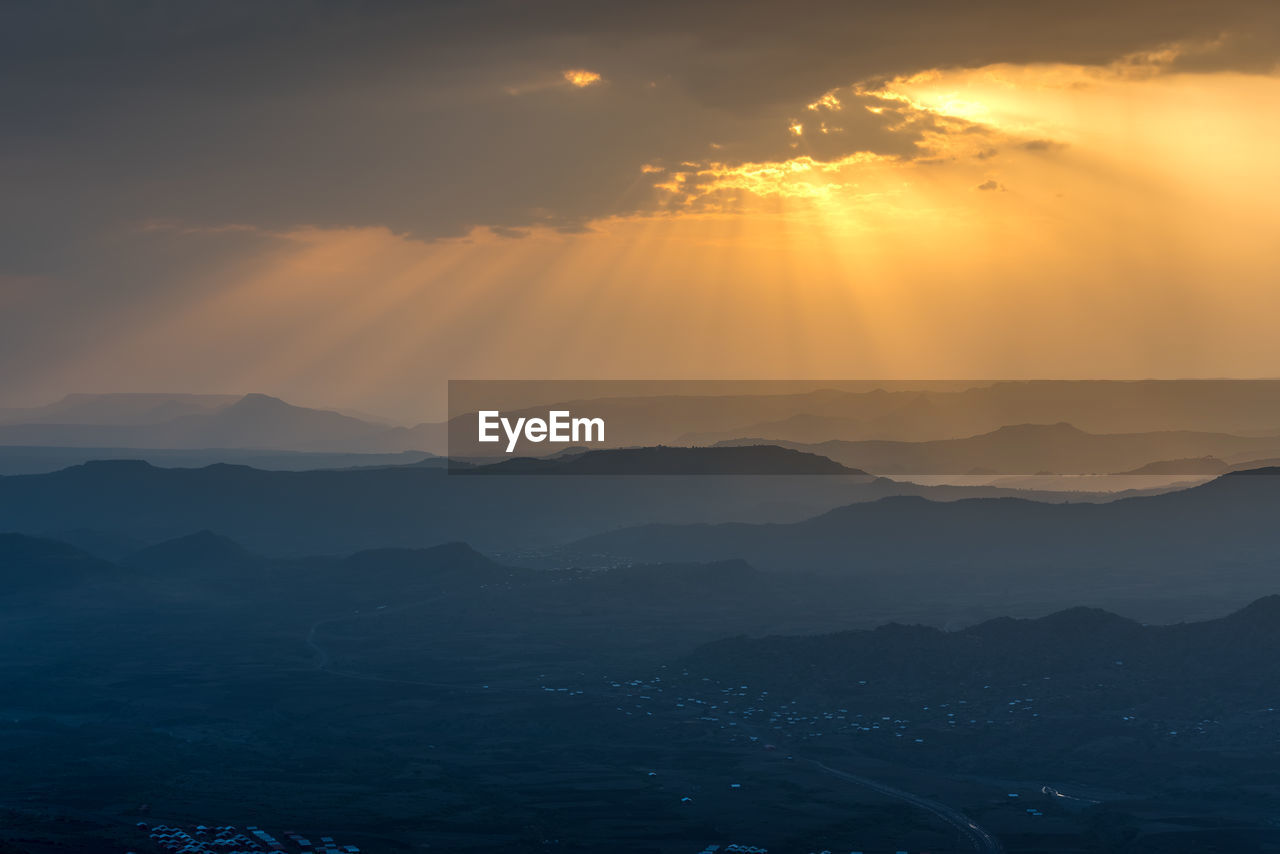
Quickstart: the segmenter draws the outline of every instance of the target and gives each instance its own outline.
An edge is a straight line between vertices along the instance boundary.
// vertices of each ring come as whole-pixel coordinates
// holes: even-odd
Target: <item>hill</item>
[[[1149,627],[1100,609],[1076,607],[1035,619],[1000,618],[949,633],[932,627],[894,624],[830,635],[725,639],[699,648],[686,661],[691,673],[714,673],[717,679],[758,685],[782,692],[853,701],[854,695],[910,696],[922,693],[957,696],[1036,681],[1037,693],[1064,691],[1061,681],[1088,682],[1113,694],[1107,702],[1189,704],[1204,697],[1208,685],[1217,703],[1249,697],[1280,674],[1280,596],[1270,594],[1225,617],[1199,622]]]
[[[548,458],[521,458],[467,468],[454,468],[454,474],[621,475],[866,475],[862,471],[849,468],[819,455],[768,445],[712,448],[664,446],[600,450]]]
[[[446,459],[425,452],[367,453],[315,452],[245,448],[143,448],[36,446],[9,445],[0,447],[0,475],[43,474],[98,460],[141,460],[156,466],[175,468],[197,468],[219,463],[246,465],[261,469],[294,471],[372,466],[428,464],[446,465]]]
[[[1098,592],[1159,590],[1161,596],[1188,595],[1193,589],[1217,595],[1227,590],[1265,592],[1280,554],[1280,536],[1271,520],[1280,510],[1280,468],[1228,474],[1201,486],[1164,495],[1123,499],[1105,504],[1047,504],[1015,499],[971,499],[945,503],[900,496],[839,508],[809,520],[784,524],[646,525],[595,536],[573,544],[572,551],[638,561],[747,559],[762,569],[823,572],[862,580],[871,594],[898,599],[925,595],[939,599],[1023,601],[1095,598]]]
[[[413,428],[393,427],[326,410],[296,406],[269,395],[249,394],[239,397],[192,395],[75,395],[47,407],[9,412],[0,424],[0,446],[123,448],[162,450],[242,449],[342,453],[396,453],[404,451],[443,451],[445,438],[443,425],[424,424]]]
[[[713,426],[710,419],[690,423],[678,441],[705,444],[754,436],[776,442],[813,443],[830,440],[929,441],[979,435],[1007,425],[1072,423],[1086,432],[1099,434],[1157,432],[1180,430],[1274,437],[1280,418],[1278,380],[1234,380],[1052,381],[1043,380],[982,383],[959,388],[896,388],[892,391],[829,390],[826,394],[794,395],[788,409],[734,407],[724,412],[739,419],[732,424],[728,416]]]
[[[1119,473],[1127,475],[1175,475],[1182,474],[1203,475],[1219,475],[1231,470],[1232,466],[1213,456],[1171,460],[1163,460],[1150,463],[1128,472]]]
[[[0,528],[41,536],[75,532],[76,543],[130,540],[153,544],[204,529],[216,530],[260,554],[338,554],[376,547],[422,547],[449,540],[465,540],[488,552],[544,549],[602,532],[649,522],[795,522],[853,502],[906,494],[949,500],[979,497],[1024,496],[1047,501],[1108,501],[1116,496],[1102,493],[1031,492],[991,487],[933,487],[856,475],[819,477],[786,475],[714,477],[673,475],[667,478],[458,477],[431,465],[299,471],[266,471],[241,465],[217,464],[195,469],[157,467],[139,460],[93,461],[51,473],[0,477]],[[118,556],[130,550],[113,547],[103,555]]]
[[[0,597],[17,593],[45,592],[54,589],[96,584],[112,577],[114,568],[111,564],[65,543],[50,539],[31,537],[10,533],[0,533]]]
[[[148,393],[118,393],[114,394],[70,394],[53,403],[43,406],[8,411],[0,415],[0,424],[42,424],[108,426],[136,426],[162,423],[182,416],[213,413],[233,404],[241,398],[234,395]]]
[[[1243,437],[1229,434],[1177,431],[1093,435],[1064,422],[1053,424],[1025,424],[1006,426],[984,434],[964,438],[917,442],[893,441],[827,441],[814,444],[784,443],[788,447],[823,455],[844,464],[878,474],[897,475],[984,474],[1030,474],[1044,472],[1060,474],[1086,474],[1115,472],[1201,475],[1225,472],[1225,465],[1209,471],[1203,457],[1230,459],[1258,457],[1280,447],[1280,439],[1273,437]],[[756,444],[770,439],[733,439],[721,445]],[[1159,471],[1144,472],[1143,468],[1157,463]]]
[[[164,569],[175,565],[184,567],[201,566],[211,566],[218,567],[233,563],[239,563],[251,560],[251,554],[235,541],[206,530],[159,543],[139,550],[123,559],[124,563],[150,569]]]

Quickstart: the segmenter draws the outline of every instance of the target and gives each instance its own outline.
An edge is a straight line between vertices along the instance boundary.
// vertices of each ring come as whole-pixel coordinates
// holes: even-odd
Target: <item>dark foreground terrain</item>
[[[758,846],[774,852],[867,851],[1176,852],[1280,850],[1280,765],[1280,600],[1266,598],[1223,620],[1150,628],[1101,611],[1077,609],[1034,620],[995,620],[958,631],[899,625],[849,632],[884,622],[884,610],[830,579],[757,571],[742,561],[537,571],[502,566],[464,546],[362,552],[347,558],[263,559],[216,535],[201,533],[106,561],[56,541],[13,535],[0,536],[0,853],[160,851],[137,825],[266,827],[292,851],[286,830],[315,841],[324,835],[366,851],[702,851],[708,844]],[[900,621],[940,623],[953,616],[903,611]]]

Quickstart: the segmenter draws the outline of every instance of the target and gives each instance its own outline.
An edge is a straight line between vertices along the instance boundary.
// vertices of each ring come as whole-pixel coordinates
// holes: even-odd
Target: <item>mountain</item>
[[[41,801],[5,812],[16,850],[29,851],[37,817],[53,830],[37,850],[148,850],[147,831],[164,821],[251,821],[354,841],[364,850],[407,850],[423,842],[450,850],[540,850],[550,838],[570,839],[565,850],[698,850],[710,836],[766,842],[772,850],[809,850],[838,838],[841,850],[955,850],[965,843],[952,828],[882,797],[885,787],[956,805],[999,831],[1009,851],[1263,851],[1227,835],[1237,826],[1256,827],[1271,805],[1280,600],[1263,600],[1226,619],[1188,626],[1148,627],[1088,607],[1036,620],[995,620],[958,633],[905,624],[849,633],[885,616],[857,587],[754,569],[740,562],[521,572],[457,543],[328,557],[263,560],[203,532],[166,545],[153,571],[101,564],[117,586],[86,585],[82,595],[0,596],[0,663],[5,689],[5,769]],[[76,551],[43,541],[2,537],[0,573],[9,573],[9,554],[29,555],[20,578],[43,579]],[[1138,846],[1113,844],[1096,831],[1141,820],[1161,829]],[[334,806],[353,792],[367,805],[352,833],[334,823]],[[110,844],[83,844],[70,834],[114,826],[144,829]],[[857,773],[882,790],[862,796],[848,782]],[[765,813],[749,837],[739,832],[749,813]],[[1169,845],[1167,827],[1193,830],[1181,844]],[[426,804],[441,827],[413,825]],[[199,563],[212,551],[227,563],[212,572]],[[620,828],[617,815],[637,808],[649,811]],[[103,812],[91,808],[109,783],[112,797]],[[1047,827],[1033,846],[1026,828]],[[270,492],[277,472],[254,484]],[[224,466],[214,476],[244,474]]]
[[[588,384],[592,394],[529,406],[529,384],[486,384],[455,402],[451,421],[398,427],[335,412],[294,406],[266,395],[73,395],[43,408],[4,411],[0,421],[0,445],[156,449],[261,449],[347,453],[448,452],[457,457],[493,457],[494,446],[477,442],[472,403],[502,410],[506,416],[545,416],[548,407],[604,418],[609,426],[607,447],[704,444],[750,438],[772,444],[813,444],[816,440],[922,442],[982,436],[1009,425],[1072,425],[1089,434],[1141,434],[1174,431],[1220,434],[1209,447],[1202,441],[1140,440],[1158,454],[1104,458],[1098,463],[1067,459],[1073,470],[1108,472],[1132,469],[1154,461],[1213,455],[1230,462],[1280,455],[1280,381],[1211,381],[920,383],[746,383],[751,393],[731,393],[736,386],[694,383]],[[852,467],[889,473],[892,458],[878,468],[812,447],[798,447]],[[951,472],[1000,467],[965,461],[958,450],[946,458]],[[1247,444],[1250,436],[1268,436],[1275,441]],[[1064,470],[1050,465],[1019,471]]]
[[[204,530],[145,549],[118,563],[101,562],[59,542],[11,535],[0,536],[0,565],[11,588],[21,581],[47,599],[5,599],[6,588],[0,588],[0,636],[20,633],[13,616],[24,609],[60,644],[79,633],[106,634],[92,654],[109,656],[112,646],[140,644],[160,629],[202,650],[225,650],[239,657],[276,656],[293,665],[305,649],[299,641],[319,619],[340,623],[363,612],[378,619],[363,650],[389,659],[417,647],[419,655],[448,658],[451,669],[491,648],[505,650],[497,666],[504,669],[525,655],[562,669],[539,644],[573,648],[573,658],[655,644],[686,651],[718,635],[723,624],[732,632],[805,622],[830,628],[847,624],[856,604],[843,601],[825,584],[796,584],[794,578],[766,577],[741,561],[638,566],[590,571],[571,569],[536,571],[505,565],[458,541],[424,548],[374,548],[338,558],[320,556],[274,559],[254,555],[226,538]],[[177,651],[170,643],[135,647],[142,659],[163,659]],[[293,646],[270,647],[281,634],[292,638]],[[399,611],[411,609],[412,618],[397,626]],[[66,567],[82,565],[93,571],[75,574]],[[644,626],[646,638],[629,632]]]
[[[1231,465],[1231,471],[1243,471],[1274,467],[1280,466],[1280,458],[1263,459],[1249,460]]]
[[[779,475],[548,478],[459,476],[432,464],[305,471],[266,471],[241,465],[217,464],[195,469],[162,468],[137,460],[93,461],[51,473],[0,477],[0,529],[40,535],[89,531],[81,541],[98,553],[118,558],[129,551],[108,541],[156,543],[203,529],[217,530],[258,554],[338,554],[382,546],[415,547],[462,539],[487,552],[544,550],[597,533],[650,522],[796,522],[854,502],[908,494],[948,501],[976,497],[1022,496],[1049,501],[1110,501],[1115,495],[1100,493],[1019,491],[995,487],[925,486],[857,475],[820,477]],[[105,552],[90,542],[107,544]]]
[[[124,558],[123,563],[150,569],[160,569],[174,565],[189,566],[216,566],[252,560],[250,553],[235,541],[206,530],[146,547]]]
[[[1196,474],[1217,473],[1206,471],[1203,458],[1211,456],[1229,459],[1255,457],[1280,447],[1280,437],[1244,437],[1227,434],[1180,431],[1093,435],[1064,422],[1053,424],[1025,424],[1004,426],[987,433],[966,438],[920,442],[835,440],[814,444],[782,443],[787,447],[826,456],[846,465],[879,474],[898,475],[984,474],[1029,474],[1045,472],[1059,474],[1131,473],[1153,463],[1162,462],[1163,474]],[[767,443],[767,437],[724,441],[721,446]],[[1176,460],[1185,460],[1185,470],[1179,468]]]
[[[709,445],[746,436],[774,436],[786,441],[801,443],[815,443],[836,438],[856,437],[865,434],[870,419],[815,414],[802,412],[784,419],[750,424],[731,431],[725,431],[683,434],[678,441],[694,445]]]
[[[154,435],[162,439],[152,446],[171,447],[180,443],[202,447],[251,447],[315,449],[321,446],[338,447],[345,443],[366,439],[380,430],[378,426],[339,413],[295,406],[273,397],[260,394],[248,394],[234,403],[211,414],[186,416],[158,425]]]
[[[182,416],[212,413],[235,403],[240,397],[232,395],[145,393],[122,393],[118,394],[70,394],[52,404],[26,409],[9,410],[0,415],[0,424],[42,424],[116,426],[133,426],[159,424]]]
[[[1190,704],[1211,695],[1218,704],[1258,693],[1255,686],[1271,684],[1280,673],[1280,596],[1268,595],[1227,616],[1199,622],[1149,627],[1097,608],[1076,607],[1035,619],[1000,618],[951,632],[929,627],[889,624],[870,630],[847,631],[830,635],[725,639],[698,648],[685,662],[692,675],[713,674],[722,681],[763,686],[790,696],[805,694],[865,705],[869,695],[912,695],[923,689],[938,696],[963,696],[997,687],[1000,692],[1035,681],[1037,693],[1070,691],[1062,681],[1083,682],[1080,700],[1097,702],[1096,694],[1110,695],[1101,702],[1160,703],[1164,714],[1176,713],[1171,704]]]
[[[1194,591],[1235,597],[1269,589],[1280,554],[1280,531],[1272,521],[1280,512],[1280,468],[1227,474],[1202,486],[1157,496],[1122,499],[1105,504],[1048,504],[1016,499],[973,499],[942,503],[915,497],[895,497],[843,507],[805,521],[785,524],[647,525],[594,536],[575,543],[568,551],[644,562],[746,559],[762,569],[819,572],[860,580],[869,594],[896,600],[924,595],[942,600],[1059,601],[1102,594],[1111,597],[1189,596]]]
[[[534,475],[866,475],[861,471],[849,468],[819,455],[767,445],[709,448],[664,446],[600,450],[550,458],[519,458],[486,465],[454,469],[455,474]]]
[[[769,395],[762,386],[754,404],[745,399],[726,397],[727,406],[716,409],[714,396],[687,399],[677,407],[656,399],[647,417],[637,417],[633,406],[631,421],[649,421],[649,433],[627,437],[630,444],[709,444],[742,438],[808,444],[829,440],[864,441],[876,440],[917,442],[961,438],[991,432],[1005,425],[1070,423],[1091,434],[1144,433],[1176,430],[1274,437],[1280,425],[1280,380],[1087,381],[1006,381],[959,384],[884,384],[887,390],[859,391],[836,382],[824,391]],[[665,422],[680,429],[674,438],[654,428]]]
[[[73,395],[54,405],[8,415],[0,425],[0,446],[80,447],[118,449],[241,449],[343,453],[396,453],[406,451],[444,450],[444,425],[420,425],[413,428],[391,427],[331,411],[295,406],[269,395],[249,394],[239,397],[189,395]]]
[[[65,543],[44,538],[38,538],[9,533],[0,533],[0,597],[10,594],[71,587],[87,583],[95,583],[110,578],[113,568],[111,564]]]
[[[0,475],[31,474],[47,473],[92,461],[105,460],[140,460],[162,467],[198,468],[218,463],[241,464],[267,470],[302,470],[421,464],[445,465],[447,460],[422,451],[405,451],[394,453],[367,453],[313,452],[243,448],[157,449],[0,445]]]
[[[1163,460],[1150,463],[1133,470],[1120,474],[1133,475],[1166,475],[1195,474],[1218,475],[1232,470],[1232,466],[1213,456],[1172,460]]]

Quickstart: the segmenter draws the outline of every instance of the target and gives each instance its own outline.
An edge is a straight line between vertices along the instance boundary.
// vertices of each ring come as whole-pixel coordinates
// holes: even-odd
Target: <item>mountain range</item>
[[[652,393],[663,384],[649,384],[627,396],[608,396],[606,385],[599,396],[528,404],[529,384],[494,384],[460,397],[449,420],[398,427],[372,417],[297,406],[267,395],[114,394],[69,396],[49,406],[0,412],[0,446],[102,449],[106,457],[122,450],[206,450],[218,462],[244,461],[226,452],[247,450],[367,454],[428,453],[493,459],[494,445],[478,443],[471,401],[502,410],[507,417],[544,417],[549,407],[605,419],[609,427],[605,448],[706,445],[723,442],[779,444],[825,455],[849,467],[885,472],[1123,472],[1154,463],[1212,456],[1233,465],[1280,454],[1280,381],[1213,381],[1063,382],[1007,382],[879,388],[816,387],[812,384],[754,384],[746,395],[698,384],[670,384],[673,393]]]
[[[203,395],[110,394],[106,395],[72,395],[52,405],[29,410],[9,410],[0,420],[0,445],[157,449],[260,449],[352,453],[443,452],[445,445],[444,425],[421,424],[411,428],[390,426],[327,410],[299,407],[263,394],[249,394],[238,397]]]
[[[508,552],[552,548],[590,535],[649,522],[795,522],[855,502],[900,495],[921,495],[944,501],[968,498],[1021,496],[1047,501],[1109,501],[1117,496],[1110,493],[1028,491],[986,486],[926,486],[855,474],[824,476],[763,475],[636,477],[615,476],[573,477],[460,476],[429,464],[303,471],[268,471],[241,465],[217,464],[194,469],[157,467],[140,460],[93,461],[51,473],[0,477],[0,530],[64,537],[118,555],[121,542],[155,543],[207,527],[233,537],[253,550],[268,554],[332,554],[384,546],[425,546],[449,539],[463,539],[488,552]]]
[[[962,388],[854,392],[833,390],[792,396],[785,406],[758,407],[748,415],[745,407],[726,407],[718,426],[689,426],[674,444],[713,444],[720,441],[757,437],[796,443],[812,443],[836,439],[851,441],[881,440],[913,442],[960,438],[988,433],[1006,425],[1069,423],[1089,433],[1141,433],[1177,430],[1275,437],[1280,429],[1280,380],[1214,380],[1064,381],[1038,380],[981,383]]]
[[[946,724],[975,724],[971,718],[1004,718],[1013,713],[1059,720],[1104,715],[1113,723],[1143,719],[1125,735],[1148,729],[1152,720],[1193,714],[1257,713],[1259,703],[1270,704],[1267,688],[1280,676],[1280,595],[1267,595],[1219,618],[1167,625],[1145,625],[1097,608],[1075,607],[1033,619],[996,618],[952,632],[921,625],[886,624],[873,629],[821,635],[729,638],[700,647],[683,662],[694,685],[705,674],[730,685],[749,684],[778,694],[864,709],[884,702],[919,697],[948,698],[946,705],[916,704],[912,718]]]
[[[490,464],[451,468],[454,474],[515,475],[659,475],[676,476],[699,475],[867,475],[863,471],[847,467],[820,455],[772,445],[763,444],[714,447],[651,447],[610,449],[558,455],[544,459],[523,457]]]
[[[1087,601],[1195,596],[1197,592],[1239,597],[1266,592],[1276,585],[1280,553],[1280,531],[1273,522],[1280,511],[1280,468],[1232,472],[1198,487],[1154,496],[1127,498],[1104,504],[1049,504],[1010,498],[933,502],[917,497],[895,497],[838,508],[808,520],[783,524],[651,524],[589,537],[568,547],[571,553],[610,555],[621,561],[746,559],[765,570],[820,572],[859,580],[868,595],[896,599],[925,595],[944,601]]]
[[[925,474],[1084,474],[1135,473],[1200,475],[1228,471],[1230,462],[1242,462],[1280,453],[1280,437],[1251,437],[1181,430],[1135,433],[1091,434],[1064,423],[1009,425],[979,436],[918,442],[833,440],[810,444],[781,441],[782,446],[822,455],[845,465],[884,475]],[[723,441],[718,447],[777,442],[769,438],[745,438]],[[1218,459],[1218,466],[1206,465],[1206,456]]]

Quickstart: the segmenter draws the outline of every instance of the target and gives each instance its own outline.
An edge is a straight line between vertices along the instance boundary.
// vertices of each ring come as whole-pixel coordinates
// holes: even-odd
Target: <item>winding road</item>
[[[933,814],[959,831],[979,854],[1003,854],[1004,850],[998,839],[973,820],[957,810],[944,804],[901,790],[880,782],[852,774],[829,766],[815,760],[805,760],[826,772],[839,778],[865,787],[884,795],[901,800]]]

